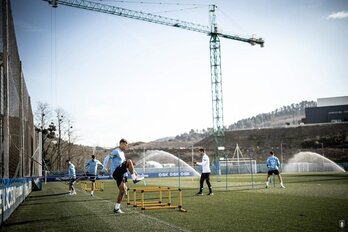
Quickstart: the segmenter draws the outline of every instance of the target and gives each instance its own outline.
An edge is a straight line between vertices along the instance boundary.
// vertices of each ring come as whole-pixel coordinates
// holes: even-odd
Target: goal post
[[[252,159],[245,159],[225,158],[221,158],[219,162],[220,162],[220,166],[223,171],[221,172],[226,173],[226,168],[228,174],[256,174],[257,172],[257,165],[256,160]]]

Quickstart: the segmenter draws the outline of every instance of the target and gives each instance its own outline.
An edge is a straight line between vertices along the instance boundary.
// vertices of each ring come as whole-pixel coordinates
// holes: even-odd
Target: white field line
[[[116,214],[112,212],[113,208],[114,210],[115,202],[110,201],[95,195],[91,197],[91,201],[95,204],[89,204],[89,202],[79,202],[79,204],[91,211],[94,212],[95,215],[112,229],[116,227],[122,228],[124,226],[124,228],[131,228],[135,226],[143,229],[141,231],[145,231],[144,227],[152,230],[153,231],[179,231],[188,232],[190,231],[157,218],[140,212],[139,210],[127,208],[121,208],[126,213],[122,214]],[[89,191],[80,190],[78,194],[90,195]],[[101,202],[107,203],[101,206]],[[92,201],[96,199],[101,201]],[[174,213],[179,213],[178,211]]]

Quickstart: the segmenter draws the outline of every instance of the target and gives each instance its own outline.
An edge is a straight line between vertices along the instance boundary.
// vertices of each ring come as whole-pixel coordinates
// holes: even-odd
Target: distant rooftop
[[[341,96],[339,97],[322,98],[318,98],[317,101],[317,107],[333,106],[340,105],[348,105],[348,96]]]

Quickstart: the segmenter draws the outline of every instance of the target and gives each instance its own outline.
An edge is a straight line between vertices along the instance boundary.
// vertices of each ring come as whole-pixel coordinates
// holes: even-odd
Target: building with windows
[[[305,117],[306,115],[304,122],[306,124],[319,123],[342,122],[348,122],[348,96],[342,96],[340,97],[322,98],[318,98],[317,101],[317,107],[315,107],[305,108]]]

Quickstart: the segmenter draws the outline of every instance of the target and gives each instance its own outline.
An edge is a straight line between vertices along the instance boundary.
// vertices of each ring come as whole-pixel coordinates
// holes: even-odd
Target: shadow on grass
[[[6,228],[10,229],[12,227],[20,225],[28,225],[37,223],[50,224],[51,222],[62,223],[67,220],[71,220],[73,218],[70,216],[62,216],[60,217],[49,218],[45,218],[34,220],[28,220],[13,222],[8,222],[8,221],[3,224],[3,227]],[[88,217],[95,216],[95,214],[93,213],[88,213],[90,214],[86,214],[74,215],[74,217]]]
[[[320,179],[300,180],[291,181],[291,180],[285,182],[288,183],[305,183],[312,182],[310,183],[317,182],[325,182],[336,181],[345,180],[348,178],[332,178],[328,179]]]
[[[77,203],[82,202],[82,203],[86,202],[90,202],[90,199],[85,199],[87,200],[70,200],[72,201],[62,200],[56,201],[50,200],[45,202],[41,202],[39,203],[35,202],[29,203],[31,202],[27,202],[24,204],[28,206],[31,205],[43,205],[56,204],[73,203]],[[94,202],[98,201],[102,202],[104,200],[100,199],[102,200],[95,200],[97,199],[93,200]]]
[[[62,192],[64,193],[60,193],[50,194],[43,195],[31,196],[30,194],[29,198],[36,198],[49,197],[56,196],[65,195],[69,194],[66,192]]]

